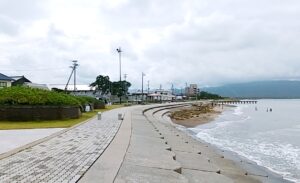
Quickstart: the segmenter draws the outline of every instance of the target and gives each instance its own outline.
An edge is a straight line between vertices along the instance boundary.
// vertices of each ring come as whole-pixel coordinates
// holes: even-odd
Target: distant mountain
[[[225,97],[246,98],[288,98],[286,99],[295,98],[300,98],[300,81],[287,81],[284,80],[280,81],[262,81],[245,83],[235,84],[230,84],[218,87],[216,87],[202,88],[203,91],[207,91],[208,92],[217,94]]]

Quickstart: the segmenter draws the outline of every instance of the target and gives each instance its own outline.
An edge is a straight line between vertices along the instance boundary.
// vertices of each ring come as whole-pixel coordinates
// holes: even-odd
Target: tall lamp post
[[[124,85],[125,97],[126,103],[128,103],[127,94],[127,83],[126,79],[128,74],[124,74],[124,82],[125,80]]]
[[[143,79],[145,75],[142,71],[142,104],[144,102],[144,98],[143,85]]]
[[[121,51],[122,53],[121,47],[120,47],[116,49],[119,55],[119,81],[120,89],[119,87],[120,91],[122,91],[121,78]],[[122,98],[122,92],[120,92],[120,105],[122,101],[121,96]]]

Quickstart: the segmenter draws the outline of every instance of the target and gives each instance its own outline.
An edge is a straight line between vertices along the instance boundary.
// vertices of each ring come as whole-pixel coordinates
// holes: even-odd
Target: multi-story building
[[[195,96],[200,93],[200,90],[197,86],[197,84],[190,84],[190,86],[185,88],[185,92],[186,96],[191,97]]]

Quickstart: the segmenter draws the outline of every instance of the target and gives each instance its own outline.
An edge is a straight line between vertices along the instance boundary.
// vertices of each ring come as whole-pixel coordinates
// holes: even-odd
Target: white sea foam
[[[216,138],[207,133],[203,132],[198,132],[197,137],[211,144],[213,144],[222,149],[234,152],[241,156],[246,158],[256,163],[260,166],[263,166],[276,173],[281,175],[288,180],[295,182],[300,182],[300,180],[294,177],[291,171],[291,166],[296,170],[300,171],[300,159],[299,161],[300,148],[292,146],[291,144],[282,145],[282,144],[258,143],[258,141],[253,141],[253,143],[250,142],[246,143],[241,143],[237,141],[230,139],[225,139],[227,138],[222,139]],[[272,159],[276,159],[278,161],[272,161]]]
[[[234,113],[232,114],[240,116],[245,113],[243,112],[242,111],[242,107],[239,106],[234,109]]]

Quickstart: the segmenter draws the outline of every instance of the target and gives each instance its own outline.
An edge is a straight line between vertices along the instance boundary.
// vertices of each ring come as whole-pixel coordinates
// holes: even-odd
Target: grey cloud
[[[1,26],[0,33],[1,33],[12,36],[17,34],[19,30],[19,28],[18,24],[9,18],[8,17],[2,16],[0,14],[0,28]]]
[[[180,22],[184,21],[184,17],[186,10],[184,6],[185,3],[182,1],[177,1],[167,0],[163,1],[157,0],[142,0],[144,1],[136,0],[130,0],[125,3],[120,5],[113,8],[105,7],[101,7],[99,11],[105,22],[109,24],[112,28],[116,28],[120,30],[120,31],[124,31],[145,28],[151,28],[159,26],[164,26],[170,23],[176,22]]]
[[[49,28],[44,37],[35,38],[25,37],[16,37],[14,43],[1,45],[10,56],[11,67],[18,65],[35,68],[40,67],[59,68],[56,70],[46,71],[42,74],[38,72],[26,72],[38,82],[65,83],[70,71],[69,67],[71,59],[78,59],[80,63],[78,70],[78,81],[84,83],[91,83],[98,74],[109,75],[113,81],[119,78],[118,68],[118,56],[115,50],[120,45],[124,51],[122,55],[122,74],[127,73],[130,80],[135,88],[141,88],[141,71],[146,73],[145,81],[150,80],[151,88],[158,88],[161,83],[167,89],[173,83],[178,87],[184,86],[185,82],[209,85],[256,80],[277,79],[300,79],[300,56],[298,52],[300,45],[300,24],[297,18],[300,16],[300,1],[294,0],[267,0],[263,1],[255,0],[251,1],[245,0],[199,0],[181,1],[167,0],[163,1],[153,0],[130,0],[115,6],[101,6],[95,14],[99,24],[82,30],[103,28],[108,41],[98,45],[97,35],[90,34],[85,32],[79,35],[74,35],[53,22],[49,24]],[[34,22],[40,18],[51,22],[45,14],[56,14],[55,7],[60,5],[53,2],[51,11],[47,9],[47,1],[42,4],[34,0],[20,1],[0,1],[0,24],[9,27],[4,31],[11,33],[18,30],[19,25],[26,29],[24,22]],[[154,34],[158,40],[150,40]],[[17,3],[23,3],[19,7],[14,7]],[[9,17],[3,21],[1,17]],[[72,0],[67,4],[72,5]],[[54,78],[49,78],[50,73]]]
[[[16,21],[31,21],[35,19],[39,19],[40,18],[46,14],[46,10],[43,5],[44,5],[45,1],[33,0],[21,0],[23,1],[17,0],[0,0],[0,14],[5,15]]]
[[[176,76],[173,80],[181,81],[182,85],[186,81],[197,82],[203,84],[207,83],[212,84],[217,84],[229,82],[237,82],[250,80],[271,79],[294,77],[299,78],[300,74],[294,71],[300,69],[300,64],[294,60],[300,56],[294,51],[294,46],[299,45],[298,33],[297,29],[288,29],[291,27],[300,27],[293,21],[289,22],[288,18],[286,23],[280,21],[274,24],[273,20],[269,20],[269,11],[265,16],[260,14],[255,17],[255,21],[252,21],[247,18],[240,17],[250,17],[250,14],[245,13],[241,15],[235,13],[240,12],[234,8],[229,12],[222,12],[222,7],[219,7],[219,12],[215,19],[208,16],[215,16],[215,10],[210,14],[197,18],[203,21],[199,23],[190,22],[189,24],[179,27],[169,34],[167,39],[152,47],[145,53],[148,59],[154,58],[159,59],[167,65],[165,72],[172,74],[172,64],[179,68],[177,73],[176,71]],[[287,40],[282,40],[286,37],[286,33],[289,33],[287,46]],[[157,67],[155,72],[159,73],[160,69]],[[183,67],[188,69],[181,73]],[[281,23],[287,27],[279,27]],[[251,9],[254,14],[256,9]],[[166,83],[169,79],[163,79]],[[248,7],[239,5],[243,8]],[[163,78],[172,78],[169,76]],[[224,18],[221,16],[228,17],[230,18]],[[205,22],[208,18],[209,22]]]

